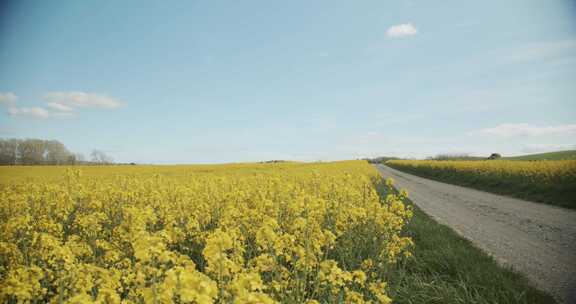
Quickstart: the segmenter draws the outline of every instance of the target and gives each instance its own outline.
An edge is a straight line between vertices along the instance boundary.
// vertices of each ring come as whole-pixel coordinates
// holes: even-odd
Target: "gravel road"
[[[476,245],[495,257],[497,261],[525,274],[536,286],[551,293],[562,303],[576,303],[576,211],[561,208],[548,205],[530,202],[430,180],[402,172],[383,165],[375,165],[383,176],[394,178],[396,188],[408,190],[410,199],[424,211],[439,222],[449,226]]]

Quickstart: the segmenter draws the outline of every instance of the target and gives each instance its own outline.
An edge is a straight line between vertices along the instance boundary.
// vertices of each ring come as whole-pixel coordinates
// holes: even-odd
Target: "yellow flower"
[[[386,283],[378,281],[379,282],[371,283],[369,285],[369,289],[376,298],[380,304],[388,304],[392,302],[392,300],[386,295],[385,291],[386,287]]]
[[[60,167],[0,167],[0,302],[131,303],[305,303],[314,304],[337,301],[342,295],[345,303],[363,303],[365,297],[389,304],[384,283],[374,282],[375,275],[402,256],[409,256],[412,241],[403,234],[413,211],[404,204],[407,193],[385,189],[385,198],[381,199],[375,186],[381,179],[374,167],[362,161],[313,164],[292,163],[215,165],[201,166],[138,166],[82,167],[82,171]],[[374,252],[360,258],[357,252]],[[386,186],[393,187],[393,180],[386,180]],[[361,265],[358,269],[349,269],[350,265]]]

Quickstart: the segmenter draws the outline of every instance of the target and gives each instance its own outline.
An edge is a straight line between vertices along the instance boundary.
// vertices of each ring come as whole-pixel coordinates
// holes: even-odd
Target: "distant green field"
[[[544,153],[524,155],[520,156],[508,157],[503,157],[503,159],[512,160],[576,160],[576,150],[569,150],[567,151],[561,151]]]
[[[576,150],[568,150],[566,151],[560,151],[543,153],[523,155],[517,156],[502,157],[501,159],[508,160],[522,160],[526,161],[535,160],[576,160]],[[432,160],[440,160],[463,161],[475,161],[484,160],[488,159],[488,156],[480,156],[458,155],[439,155],[429,159]],[[376,158],[377,162],[385,163],[387,160],[400,159],[398,158],[392,158],[394,157],[387,158],[383,157],[382,159]]]

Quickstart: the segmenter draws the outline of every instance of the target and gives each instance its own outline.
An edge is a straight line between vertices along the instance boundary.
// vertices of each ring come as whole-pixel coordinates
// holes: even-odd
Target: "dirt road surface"
[[[570,210],[548,205],[530,202],[430,180],[402,172],[383,165],[375,165],[384,177],[392,177],[397,188],[407,190],[412,201],[425,212],[441,223],[450,227],[482,249],[490,254],[499,262],[525,274],[536,286],[551,293],[562,303],[576,303],[576,211]]]

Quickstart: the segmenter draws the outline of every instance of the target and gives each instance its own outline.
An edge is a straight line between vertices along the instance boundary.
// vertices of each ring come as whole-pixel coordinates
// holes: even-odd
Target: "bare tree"
[[[20,156],[21,163],[25,165],[39,165],[44,163],[45,147],[45,141],[37,139],[26,139],[21,142],[18,147],[18,151]]]
[[[21,140],[15,139],[0,139],[0,165],[16,165],[18,160],[18,147]]]
[[[58,165],[91,164],[109,164],[113,163],[113,158],[108,155],[103,151],[99,150],[93,150],[91,154],[91,162],[87,162],[83,154],[70,152],[60,141],[54,140],[28,139],[23,140],[19,139],[6,139],[0,138],[0,165]]]
[[[99,150],[93,150],[91,153],[91,158],[92,162],[100,164],[109,164],[113,162],[113,159],[109,156],[103,151]]]
[[[73,156],[60,141],[52,140],[50,141],[46,141],[45,144],[46,151],[46,155],[45,159],[47,164],[56,165],[60,165],[68,163],[72,160],[70,157]]]
[[[76,153],[74,154],[75,158],[75,161],[79,163],[85,162],[86,160],[85,156],[81,153]]]

